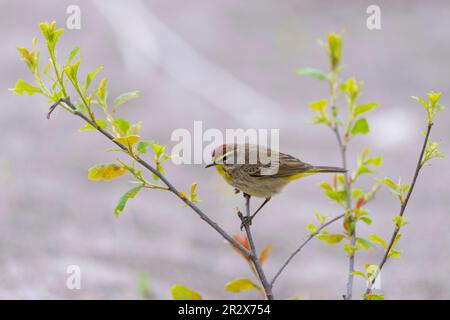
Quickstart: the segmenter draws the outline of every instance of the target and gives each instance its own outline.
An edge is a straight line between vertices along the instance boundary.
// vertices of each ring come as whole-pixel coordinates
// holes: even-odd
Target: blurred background
[[[340,165],[340,158],[334,136],[328,128],[311,125],[309,102],[328,96],[326,83],[294,74],[299,67],[316,67],[327,71],[328,61],[317,40],[325,38],[328,32],[344,30],[343,75],[363,79],[365,86],[360,102],[378,102],[381,106],[369,115],[371,134],[354,138],[349,150],[350,165],[354,167],[358,151],[367,146],[386,160],[376,175],[411,180],[427,119],[423,107],[411,99],[411,95],[423,96],[430,90],[443,91],[442,103],[449,106],[450,3],[443,1],[289,1],[97,1],[2,1],[0,5],[0,37],[3,43],[0,58],[0,128],[0,298],[49,299],[140,299],[137,283],[141,273],[147,278],[153,299],[169,299],[172,284],[181,283],[197,290],[207,299],[258,298],[256,292],[233,294],[222,289],[225,283],[236,278],[250,276],[247,264],[208,226],[169,193],[147,190],[130,202],[118,220],[113,211],[119,197],[130,187],[125,176],[111,183],[87,181],[87,169],[93,165],[115,159],[115,155],[102,152],[112,144],[95,132],[77,133],[81,120],[61,111],[56,111],[51,121],[46,121],[47,103],[41,96],[17,96],[8,91],[19,78],[30,80],[31,76],[17,55],[16,45],[30,47],[32,37],[39,35],[40,48],[43,49],[38,22],[56,20],[59,27],[65,27],[67,6],[75,4],[81,7],[81,30],[65,30],[59,45],[59,54],[63,59],[74,45],[82,46],[82,74],[104,65],[101,77],[108,77],[110,98],[134,89],[141,90],[141,98],[121,109],[121,115],[133,121],[144,120],[142,136],[172,147],[171,134],[177,127],[192,130],[194,120],[202,120],[204,128],[280,128],[281,150],[314,164]],[[388,299],[445,299],[450,297],[450,251],[448,182],[450,177],[447,159],[437,159],[422,172],[406,214],[408,222],[398,246],[403,252],[402,259],[389,261],[382,273],[382,289]],[[254,235],[259,249],[273,243],[273,250],[265,266],[269,279],[307,234],[306,227],[314,218],[314,209],[332,217],[341,211],[324,197],[318,183],[330,176],[312,176],[292,184],[271,201],[254,223]],[[276,298],[341,299],[346,283],[347,259],[339,244],[333,247],[314,239],[293,261],[279,279],[274,291]],[[185,191],[192,182],[198,182],[202,209],[230,233],[239,234],[239,223],[233,209],[244,201],[213,172],[200,165],[175,165],[167,162],[167,177]],[[368,208],[375,219],[371,227],[360,226],[358,234],[376,233],[387,238],[393,231],[392,217],[398,213],[398,201],[383,188]],[[441,151],[449,155],[450,119],[447,109],[438,116],[431,140],[442,142]],[[368,31],[366,9],[371,3],[381,7],[381,30]],[[67,265],[78,265],[81,269],[81,290],[67,290]],[[366,253],[358,251],[357,268],[362,270],[364,263],[378,263],[382,253],[379,248]],[[365,287],[362,279],[357,277],[354,296],[359,298]],[[363,188],[374,182],[370,176],[360,180]],[[338,223],[329,230],[341,230]]]

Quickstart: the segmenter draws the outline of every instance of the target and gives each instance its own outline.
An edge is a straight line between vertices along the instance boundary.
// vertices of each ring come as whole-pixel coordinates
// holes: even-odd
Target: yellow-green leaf
[[[312,77],[318,80],[325,80],[327,79],[327,75],[320,70],[313,68],[301,68],[303,69],[299,69],[295,72],[299,75],[311,76]]]
[[[365,118],[361,118],[356,121],[351,130],[351,134],[355,135],[360,134],[367,134],[369,131],[369,126],[366,119]]]
[[[120,198],[118,203],[115,209],[115,213],[117,217],[120,215],[120,214],[124,209],[129,199],[131,199],[135,197],[143,187],[143,185],[139,185],[139,186],[133,188],[129,190]]]
[[[174,300],[202,300],[202,296],[197,292],[192,290],[184,285],[176,284],[170,289],[171,291],[172,296]]]
[[[81,132],[95,130],[97,129],[91,125],[92,124],[86,123],[85,126],[84,126],[77,131]],[[96,122],[97,124],[100,128],[105,129],[107,126],[107,124],[105,120],[98,118],[97,117]]]
[[[364,300],[384,300],[384,295],[380,294],[365,294],[364,296]]]
[[[379,182],[384,184],[389,187],[389,188],[393,190],[397,190],[397,185],[390,179],[386,177],[382,179],[374,179],[378,181],[379,181]]]
[[[311,224],[308,224],[307,229],[311,234],[315,234],[317,232],[317,228],[313,223],[309,223]]]
[[[353,113],[354,117],[356,117],[371,110],[375,108],[380,104],[374,103],[366,103],[368,104],[359,105],[354,108]]]
[[[345,236],[342,234],[325,234],[323,233],[318,236],[318,239],[324,241],[329,244],[336,244],[343,240]]]
[[[109,163],[111,164],[103,164],[93,167],[92,166],[89,170],[88,177],[89,180],[96,181],[102,180],[109,181],[114,179],[122,175],[126,172],[125,168],[116,164]]]
[[[229,282],[225,285],[225,289],[230,292],[236,293],[242,291],[257,289],[260,287],[253,283],[250,279],[246,278],[240,278]]]
[[[14,88],[10,89],[10,90],[16,94],[22,95],[24,93],[28,93],[26,94],[31,95],[35,93],[42,93],[41,89],[37,87],[32,86],[23,80],[21,79],[19,80],[18,80]]]
[[[327,99],[323,99],[315,101],[310,104],[310,108],[316,111],[320,112],[324,112],[327,105]]]
[[[387,248],[387,244],[386,244],[385,240],[378,236],[374,234],[370,234],[369,237],[369,239],[376,243],[380,244],[381,245],[386,249]]]
[[[116,138],[113,140],[127,147],[131,147],[139,141],[140,137],[141,136],[135,135],[129,135],[131,136],[121,137]]]

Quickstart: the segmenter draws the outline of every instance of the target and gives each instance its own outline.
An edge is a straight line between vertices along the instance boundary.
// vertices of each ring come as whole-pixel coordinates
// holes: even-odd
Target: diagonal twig
[[[263,287],[265,295],[268,300],[273,300],[274,298],[272,291],[272,287],[270,283],[269,283],[260,263],[251,230],[250,223],[244,223],[244,217],[240,211],[238,211],[238,215],[241,220],[244,224],[244,228],[247,235],[248,240],[251,251],[251,255],[249,256],[255,268],[258,277]],[[245,203],[245,213],[247,218],[250,218],[250,196],[245,194],[244,193]]]
[[[422,160],[425,153],[426,148],[429,138],[433,124],[431,121],[428,125],[423,144],[416,167],[410,188],[405,199],[402,203],[400,209],[399,216],[403,217],[411,195],[415,186],[419,173],[423,166]],[[375,282],[383,267],[387,261],[389,257],[390,252],[395,242],[395,240],[400,230],[400,226],[396,226],[393,233],[388,246],[387,246],[384,254],[378,266],[378,267],[370,281],[370,284],[366,290],[365,294],[369,294],[372,292],[373,286]]]
[[[329,221],[323,224],[313,233],[308,236],[299,246],[287,259],[283,264],[281,267],[274,276],[270,284],[272,288],[275,282],[294,257],[301,252],[302,249],[316,236],[325,228],[335,222],[341,219],[346,215],[342,214],[335,217]]]
[[[181,194],[174,185],[157,170],[137,155],[128,154],[132,157],[140,164],[155,175],[168,187],[168,191],[174,194],[195,212],[198,216],[219,233],[222,237],[246,256],[251,258],[252,253],[235,240],[215,222],[204,213],[204,212],[188,199]],[[50,108],[47,118],[49,119],[51,114],[57,106],[63,103],[69,108],[71,109],[73,114],[81,118],[92,126],[120,148],[128,153],[128,148],[124,145],[114,140],[115,138],[108,132],[95,123],[85,115],[77,110],[77,109],[70,100],[70,98],[62,98],[55,102]]]

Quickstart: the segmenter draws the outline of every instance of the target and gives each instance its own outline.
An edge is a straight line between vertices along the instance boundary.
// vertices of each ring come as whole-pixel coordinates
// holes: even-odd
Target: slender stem
[[[281,267],[277,272],[273,278],[271,282],[271,287],[273,287],[274,283],[294,257],[301,252],[301,251],[308,243],[311,240],[316,236],[325,228],[335,222],[339,220],[345,216],[345,214],[342,214],[338,216],[323,224],[313,233],[308,236],[300,245],[287,259]]]
[[[61,87],[64,97],[68,97],[68,95],[67,91],[65,87],[63,78],[59,72],[58,66],[57,66],[56,62],[56,58],[54,52],[54,50],[53,52],[47,44],[48,51],[50,56],[50,59],[52,63],[56,77]]]
[[[409,189],[405,200],[401,203],[399,215],[401,217],[403,217],[410,198],[414,189],[419,173],[423,166],[422,160],[425,153],[426,148],[429,138],[433,124],[430,122],[427,127],[427,129],[423,144],[415,170],[410,189]],[[389,255],[393,247],[396,238],[400,230],[401,226],[396,225],[396,226],[392,235],[389,243],[374,275],[371,280],[371,282],[366,291],[366,294],[370,294],[372,292],[372,288],[381,270],[389,258]]]
[[[258,257],[256,247],[253,238],[251,230],[250,223],[244,224],[244,228],[246,232],[250,247],[251,251],[251,255],[248,257],[251,259],[256,271],[256,273],[263,287],[265,295],[267,300],[273,300],[274,298],[272,291],[272,288],[263,270],[260,262]],[[245,202],[246,218],[250,218],[250,195],[245,195]]]
[[[346,195],[346,219],[348,219],[349,225],[350,241],[350,245],[355,248],[356,242],[356,224],[353,223],[352,207],[351,200],[350,186],[348,174],[346,171],[344,174],[345,187]],[[353,284],[354,274],[353,276],[355,261],[355,252],[352,252],[349,257],[348,277],[347,284],[347,292],[345,296],[344,295],[345,300],[352,300]],[[346,146],[342,142],[337,126],[335,126],[335,133],[338,138],[338,142],[340,147],[343,168],[347,171],[347,167]]]
[[[211,219],[199,208],[180,193],[172,183],[167,180],[161,173],[137,155],[133,155],[133,158],[144,167],[154,174],[167,186],[168,190],[175,195],[194,211],[197,215],[214,229],[226,240],[246,256],[250,258],[254,255],[250,252],[234,239],[215,222]],[[82,113],[78,111],[69,98],[65,99],[61,99],[51,106],[49,111],[48,118],[57,105],[63,103],[71,109],[73,114],[81,118],[95,128],[106,137],[129,155],[128,149],[126,146],[114,140],[115,138],[110,133],[103,129]]]
[[[334,119],[337,115],[337,109],[336,105],[337,95],[337,70],[332,70],[329,82],[330,88],[330,101],[333,119],[331,127],[336,137],[340,150],[342,162],[342,167],[347,170],[347,157],[346,153],[347,147],[347,142],[346,133],[344,133],[344,141],[342,140],[339,128]],[[356,243],[356,226],[353,222],[352,212],[351,197],[349,178],[346,171],[344,174],[346,197],[346,206],[345,219],[349,222],[350,240],[351,247],[355,247]],[[348,278],[346,288],[346,294],[344,295],[344,299],[348,300],[352,299],[354,271],[355,258],[355,254],[354,252],[349,255]]]

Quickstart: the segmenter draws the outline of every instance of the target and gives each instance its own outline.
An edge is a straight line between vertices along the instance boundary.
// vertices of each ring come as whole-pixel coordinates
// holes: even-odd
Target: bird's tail
[[[343,168],[327,166],[314,166],[311,171],[315,173],[344,173],[348,171],[344,169]]]

